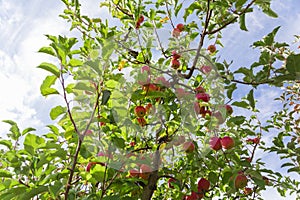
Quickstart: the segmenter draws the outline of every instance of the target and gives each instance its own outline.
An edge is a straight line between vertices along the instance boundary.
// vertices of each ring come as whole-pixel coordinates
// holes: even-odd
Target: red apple
[[[182,56],[177,53],[176,53],[175,49],[173,52],[172,50],[172,56],[174,60],[176,60],[180,58]]]
[[[214,136],[215,137],[211,137],[209,143],[209,144],[212,149],[217,151],[221,149],[222,147],[221,142],[221,138]]]
[[[226,136],[221,139],[221,144],[224,149],[229,149],[233,148],[235,143],[233,139],[229,136]]]
[[[176,28],[174,28],[172,32],[172,36],[177,38],[178,37],[180,36],[180,31],[181,33],[180,29]]]
[[[200,100],[204,101],[205,102],[209,102],[210,98],[209,94],[205,93],[197,93],[196,96],[197,99]]]
[[[240,173],[236,176],[235,181],[235,186],[237,189],[244,188],[246,186],[248,181],[247,177],[242,173],[244,172],[238,172]]]
[[[225,105],[226,113],[227,115],[231,115],[233,112],[233,110],[231,106],[229,105]]]
[[[183,144],[183,149],[186,153],[190,153],[194,151],[195,150],[195,146],[193,142],[194,141],[188,141],[184,143]]]
[[[257,137],[253,139],[253,143],[255,144],[259,144],[260,140],[260,139],[261,138]]]
[[[209,52],[209,53],[213,54],[212,53],[216,52],[216,46],[214,45],[209,45],[207,49]]]
[[[180,31],[184,31],[185,26],[183,25],[185,24],[180,23],[178,24],[177,24],[176,28],[180,30]]]
[[[174,69],[178,69],[180,66],[180,61],[176,59],[172,59],[171,63],[171,67]]]
[[[144,117],[146,113],[146,109],[142,106],[136,106],[134,110],[135,113],[137,117],[141,118]]]
[[[210,182],[206,179],[205,178],[201,178],[198,182],[198,192],[206,192],[208,191],[210,186]]]

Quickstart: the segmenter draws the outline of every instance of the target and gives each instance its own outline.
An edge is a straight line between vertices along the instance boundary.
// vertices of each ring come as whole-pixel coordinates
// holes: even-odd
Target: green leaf
[[[287,59],[286,66],[287,71],[292,75],[298,80],[300,79],[300,54],[291,54],[293,55],[289,55]]]
[[[236,117],[231,117],[228,121],[228,123],[234,123],[236,125],[240,125],[244,123],[245,121],[245,117],[243,116],[234,116]]]
[[[250,91],[247,96],[247,100],[249,101],[250,105],[252,108],[253,110],[255,107],[255,102],[253,94],[253,89],[251,90]]]
[[[24,135],[32,131],[36,131],[36,129],[34,128],[28,127],[30,128],[27,128],[22,131],[22,135]]]
[[[232,95],[235,89],[236,91],[237,87],[236,85],[238,84],[234,83],[230,85],[225,87],[227,90],[227,96],[230,100],[232,97]]]
[[[12,148],[12,142],[8,140],[0,140],[0,145],[5,145],[3,146],[9,147],[7,148],[11,150]]]
[[[249,31],[248,30],[246,26],[245,19],[245,14],[242,14],[239,18],[240,29],[245,31]]]
[[[69,65],[73,67],[82,66],[83,64],[84,63],[80,60],[72,58],[71,60],[70,58]]]
[[[242,102],[233,102],[232,105],[239,107],[246,108],[250,105],[244,101],[240,101]]]
[[[111,91],[107,90],[104,90],[102,93],[102,98],[101,105],[106,105],[111,95]]]
[[[39,186],[38,186],[34,188],[30,188],[29,192],[28,189],[25,193],[21,193],[19,198],[22,199],[30,199],[38,195],[39,194],[43,193],[48,191],[48,187],[46,186],[41,186],[43,185]]]
[[[40,68],[52,73],[53,74],[57,77],[61,76],[60,75],[60,72],[58,68],[54,65],[50,63],[44,62],[40,64],[37,68]]]
[[[10,131],[12,134],[11,133],[11,137],[13,140],[17,140],[21,135],[18,125],[13,121],[11,120],[4,120],[2,121],[11,125]]]
[[[43,47],[41,48],[40,48],[38,52],[45,53],[52,56],[56,56],[56,55],[52,48],[50,47]]]
[[[12,174],[8,171],[6,170],[0,169],[0,177],[12,178]]]
[[[42,137],[32,134],[27,134],[24,141],[24,149],[32,155],[36,154],[35,153],[35,150],[41,146],[44,146],[45,145],[45,141]]]
[[[51,119],[54,120],[59,116],[62,114],[64,114],[66,112],[66,108],[59,105],[60,106],[57,106],[51,109],[50,114]]]
[[[277,33],[280,28],[280,26],[279,26],[275,28],[274,28],[271,33],[270,33],[266,36],[264,38],[265,45],[271,46],[274,42],[274,39]]]
[[[59,94],[59,92],[55,89],[50,87],[53,85],[54,85],[57,79],[57,76],[53,75],[49,76],[47,76],[43,82],[40,88],[41,93],[43,96],[47,96],[53,94]]]

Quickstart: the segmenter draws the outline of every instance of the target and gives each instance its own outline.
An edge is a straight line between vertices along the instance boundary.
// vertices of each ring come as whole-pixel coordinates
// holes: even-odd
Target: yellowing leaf
[[[169,17],[167,16],[161,19],[160,20],[161,23],[166,23],[169,19]]]
[[[127,62],[125,61],[127,60],[123,60],[119,62],[118,66],[118,70],[121,71],[123,69]]]

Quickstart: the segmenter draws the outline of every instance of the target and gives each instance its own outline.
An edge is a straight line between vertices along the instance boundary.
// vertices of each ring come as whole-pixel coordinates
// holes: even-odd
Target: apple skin
[[[225,105],[226,113],[228,116],[232,114],[233,112],[233,110],[231,106],[229,105]]]
[[[208,191],[210,186],[210,182],[206,179],[205,178],[201,178],[198,182],[198,192],[206,192]]]
[[[216,52],[216,46],[212,44],[213,45],[209,45],[207,48],[207,50],[210,52],[208,53],[214,54],[212,53]]]
[[[178,24],[177,24],[176,28],[180,30],[180,33],[182,30],[183,32],[185,27],[184,24],[180,23]]]
[[[141,68],[141,73],[148,72],[146,73],[150,73],[150,67],[146,65]]]
[[[134,110],[135,113],[137,117],[141,118],[144,117],[146,113],[146,109],[142,106],[136,106]]]
[[[242,188],[246,187],[248,181],[247,177],[242,173],[244,172],[238,172],[240,173],[236,176],[235,181],[235,188],[239,189]]]
[[[195,150],[195,146],[193,142],[191,141],[186,141],[188,142],[184,142],[183,145],[183,150],[187,153],[191,153]]]
[[[230,149],[234,147],[235,143],[233,139],[229,136],[226,136],[221,139],[221,144],[224,149]]]
[[[217,151],[221,149],[222,147],[221,142],[221,138],[214,136],[215,137],[211,137],[209,143],[210,147],[214,150]]]
[[[176,28],[174,28],[172,32],[172,36],[176,38],[178,38],[179,37],[181,32],[180,29]]]
[[[180,61],[176,59],[172,59],[171,63],[171,67],[174,69],[178,69],[180,66]]]
[[[172,56],[174,60],[176,60],[180,58],[182,56],[180,55],[174,50],[173,52],[172,50]]]
[[[197,95],[196,93],[196,98],[199,100],[201,100],[205,102],[209,102],[210,98],[209,94],[205,93],[198,93]]]

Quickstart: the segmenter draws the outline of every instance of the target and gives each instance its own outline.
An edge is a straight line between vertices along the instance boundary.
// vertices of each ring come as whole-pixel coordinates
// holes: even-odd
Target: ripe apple
[[[169,178],[168,181],[168,187],[174,189],[173,183],[177,182],[177,180],[173,178]]]
[[[244,172],[239,172],[235,179],[235,187],[238,189],[246,187],[248,181],[247,177],[242,173]]]
[[[172,50],[172,56],[174,60],[176,60],[180,58],[182,56],[180,55],[174,50],[173,52]]]
[[[218,121],[218,124],[221,124],[225,122],[225,119],[220,111],[217,111],[213,113],[212,116],[216,117]]]
[[[214,136],[215,137],[211,137],[209,143],[209,144],[212,149],[217,151],[221,149],[222,147],[221,142],[221,138]]]
[[[178,24],[177,24],[176,28],[180,30],[180,33],[182,30],[183,32],[185,27],[184,24],[180,23]]]
[[[226,113],[228,116],[232,114],[233,112],[233,110],[231,106],[229,105],[225,105]]]
[[[195,146],[193,142],[194,141],[186,141],[188,142],[184,142],[183,145],[183,149],[186,153],[190,153],[194,151],[195,150]]]
[[[180,29],[176,28],[174,28],[172,32],[172,36],[178,38],[180,35],[180,31],[181,33]]]
[[[224,149],[229,149],[233,148],[235,143],[233,139],[229,136],[226,136],[221,139],[221,144]]]
[[[171,63],[171,67],[174,69],[178,69],[180,66],[180,61],[176,59],[172,59]]]
[[[146,113],[146,109],[142,106],[136,106],[134,110],[135,113],[137,117],[141,118],[144,117]]]
[[[196,96],[197,99],[200,100],[204,101],[205,102],[209,102],[210,98],[209,94],[205,93],[197,93]]]
[[[212,53],[216,52],[216,46],[212,44],[213,45],[209,45],[207,49],[209,52],[209,53],[213,54]]]
[[[203,192],[201,193],[206,192],[208,191],[210,186],[210,182],[206,179],[205,178],[201,178],[198,182],[198,192]]]
[[[129,177],[139,177],[139,173],[141,173],[136,169],[130,169],[129,172],[130,176],[129,174]]]
[[[260,139],[261,138],[257,137],[253,139],[253,143],[255,144],[259,144],[260,140]]]
[[[88,135],[92,135],[93,131],[92,133],[92,130],[87,130],[85,134]]]

